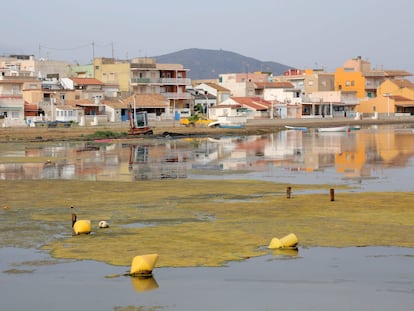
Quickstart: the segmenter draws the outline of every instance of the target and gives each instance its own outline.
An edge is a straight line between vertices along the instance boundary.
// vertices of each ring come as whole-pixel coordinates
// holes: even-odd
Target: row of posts
[[[288,185],[286,192],[286,196],[289,200],[291,198],[292,188],[289,186]],[[334,190],[332,187],[330,190],[330,201],[334,201],[335,200],[334,195],[335,197]]]

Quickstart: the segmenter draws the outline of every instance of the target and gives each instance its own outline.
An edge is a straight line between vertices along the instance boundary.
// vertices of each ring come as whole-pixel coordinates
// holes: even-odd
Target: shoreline
[[[352,125],[366,126],[370,125],[403,124],[414,124],[414,117],[388,117],[381,119],[366,119],[358,120],[343,118],[289,119],[260,119],[248,120],[245,128],[241,129],[232,129],[201,127],[188,127],[181,125],[176,121],[171,120],[161,121],[150,121],[150,126],[154,130],[154,135],[128,136],[123,137],[120,139],[133,139],[147,137],[184,136],[215,136],[215,137],[227,135],[257,135],[270,133],[284,129],[286,125],[291,126],[298,126],[311,128]],[[80,140],[81,141],[94,140],[94,134],[98,132],[123,134],[127,133],[129,127],[127,123],[109,124],[82,127],[76,126],[69,128],[39,128],[17,127],[0,128],[0,143],[21,142],[34,142]]]

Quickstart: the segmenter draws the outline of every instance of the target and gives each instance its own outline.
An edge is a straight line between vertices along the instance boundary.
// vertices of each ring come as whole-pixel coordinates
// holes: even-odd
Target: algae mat
[[[268,253],[267,245],[273,237],[281,237],[292,232],[298,236],[300,247],[323,246],[336,247],[359,246],[391,246],[414,247],[413,233],[414,229],[414,193],[354,193],[350,188],[337,191],[334,201],[330,201],[329,187],[325,185],[291,185],[293,194],[289,200],[286,196],[286,185],[259,181],[234,180],[230,181],[192,180],[185,179],[138,182],[107,182],[62,180],[32,181],[0,181],[1,200],[0,221],[1,247],[33,247],[47,249],[57,258],[89,259],[117,265],[130,265],[133,256],[150,253],[159,253],[157,267],[218,266],[233,260],[239,260]],[[88,235],[72,236],[70,205],[74,206],[79,219],[90,219],[92,223],[92,233]],[[107,220],[111,226],[106,229],[98,229],[99,220]]]

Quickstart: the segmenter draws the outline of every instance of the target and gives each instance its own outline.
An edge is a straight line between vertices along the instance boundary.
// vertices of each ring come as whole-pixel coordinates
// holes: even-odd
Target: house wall
[[[107,63],[101,58],[95,58],[94,63],[94,77],[101,81],[105,84],[114,84],[119,85],[119,90],[122,92],[128,92],[130,89],[130,79],[131,77],[130,64],[126,62],[120,62],[118,63],[114,61],[111,63]]]
[[[263,90],[263,98],[264,100],[273,101],[278,101],[284,103],[301,103],[301,99],[300,97],[296,97],[296,93],[282,88],[269,88]]]
[[[335,91],[339,91],[350,92],[352,91],[356,93],[357,98],[362,98],[366,97],[365,90],[365,79],[361,72],[347,71],[343,68],[338,68],[335,73]]]
[[[370,62],[367,61],[362,59],[359,55],[358,57],[345,61],[343,68],[357,72],[365,73],[371,70],[371,66]]]
[[[254,82],[268,82],[269,76],[268,74],[258,73],[233,73],[231,74],[221,74],[219,80],[219,85],[231,91],[231,96],[235,97],[239,97],[254,96]]]
[[[71,66],[68,66],[68,77],[87,78],[93,78],[94,76],[94,66],[91,64],[87,65]]]
[[[388,112],[393,113],[395,112],[395,101],[392,96],[401,96],[409,99],[414,101],[414,90],[406,87],[401,88],[397,85],[391,80],[385,80],[377,89],[377,97],[370,100],[361,101],[358,107],[357,106],[357,111],[363,113],[372,113],[376,112],[379,114],[388,114]],[[383,95],[385,95],[389,95],[392,97],[388,97]]]
[[[3,116],[7,115],[8,120],[24,120],[24,102],[22,97],[18,96],[12,96],[6,97],[0,96],[0,115]]]
[[[62,109],[56,108],[54,112],[56,121],[68,121],[79,122],[81,117],[83,116],[83,111],[80,109]]]
[[[379,96],[375,98],[374,99],[361,101],[359,105],[356,108],[357,112],[363,113],[366,114],[372,114],[376,112],[379,114],[387,114],[388,112],[388,97]],[[390,113],[394,113],[395,109],[395,102],[391,97],[389,100],[389,105]]]
[[[37,104],[37,105],[42,102],[43,102],[44,98],[43,95],[43,91],[39,89],[40,90],[24,90],[23,93],[23,100],[31,104]]]

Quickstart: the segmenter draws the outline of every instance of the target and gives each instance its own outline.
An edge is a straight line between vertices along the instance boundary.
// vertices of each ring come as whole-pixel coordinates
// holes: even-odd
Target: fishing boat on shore
[[[318,132],[348,132],[350,131],[350,127],[348,126],[341,126],[337,127],[333,127],[317,128]]]
[[[291,126],[287,126],[286,124],[285,128],[289,130],[294,130],[303,131],[307,131],[308,129],[307,127],[303,127]]]
[[[230,129],[240,129],[245,128],[245,124],[240,123],[236,123],[226,122],[215,121],[208,124],[208,127],[214,127]]]

